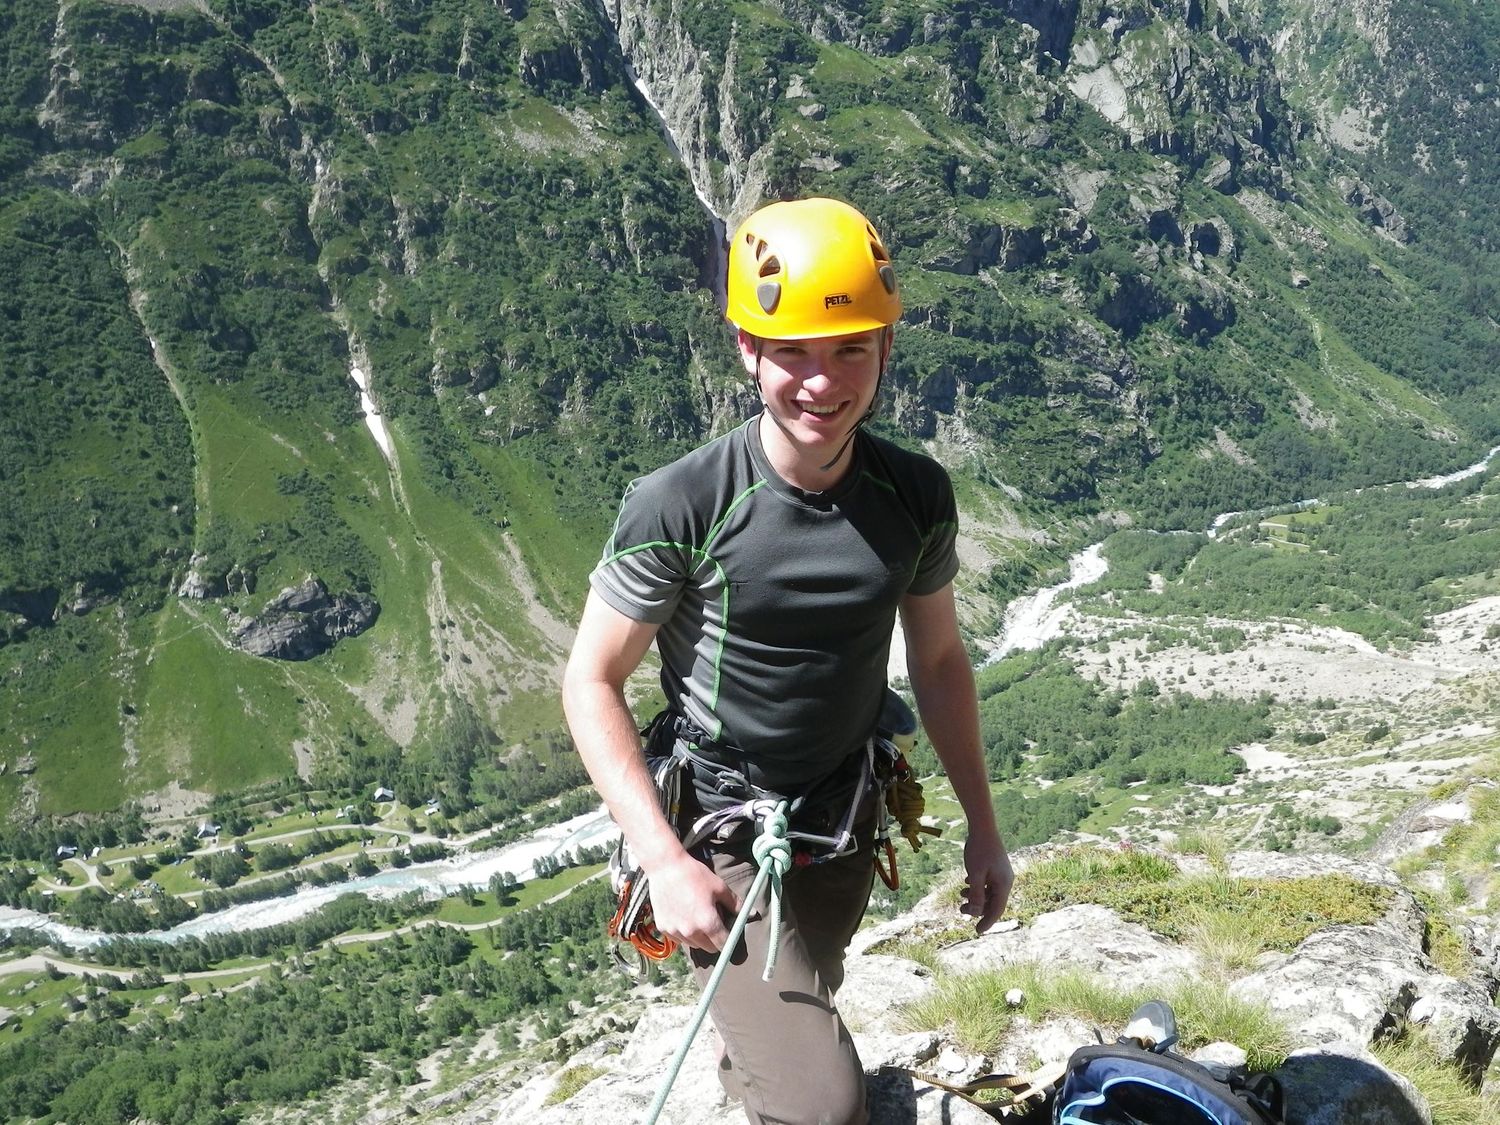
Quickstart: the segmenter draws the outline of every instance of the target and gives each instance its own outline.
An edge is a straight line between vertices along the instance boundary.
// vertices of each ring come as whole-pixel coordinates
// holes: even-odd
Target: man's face
[[[802,340],[763,340],[758,365],[754,338],[741,331],[739,344],[742,360],[752,379],[757,379],[766,410],[772,413],[779,432],[791,442],[797,454],[825,459],[840,445],[864,415],[876,393],[888,338],[885,331],[878,330]]]

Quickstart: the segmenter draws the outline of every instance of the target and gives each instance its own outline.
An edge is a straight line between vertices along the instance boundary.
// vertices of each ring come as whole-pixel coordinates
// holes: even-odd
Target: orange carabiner
[[[627,881],[621,892],[617,909],[607,926],[607,933],[612,938],[630,943],[643,957],[655,961],[665,961],[677,950],[677,943],[661,934],[654,923],[654,918],[648,901],[643,905],[633,927],[627,932],[622,932],[624,918],[631,895],[631,881]]]
[[[883,842],[886,856],[886,865],[882,865],[878,842],[874,857],[875,869],[887,887],[893,891],[898,890],[900,884],[896,853],[892,841],[887,837]]]
[[[651,924],[647,930],[644,922],[629,938],[630,943],[645,958],[655,961],[663,961],[671,957],[677,948],[677,942],[664,936]]]

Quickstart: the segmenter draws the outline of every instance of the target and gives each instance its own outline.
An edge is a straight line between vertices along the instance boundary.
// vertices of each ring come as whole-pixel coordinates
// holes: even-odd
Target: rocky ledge
[[[284,660],[306,660],[330,649],[340,640],[360,634],[372,626],[379,615],[380,605],[371,595],[355,592],[331,595],[321,579],[311,576],[298,586],[285,588],[254,617],[235,616],[231,620],[231,635],[235,647],[254,655]]]
[[[1289,953],[1265,953],[1238,973],[1204,965],[1201,952],[1163,937],[1099,904],[1075,904],[939,949],[931,967],[895,953],[954,930],[953,896],[931,895],[911,913],[857,934],[838,1004],[855,1035],[868,1075],[872,1123],[982,1124],[995,1118],[956,1096],[908,1076],[906,1069],[956,1084],[993,1071],[1024,1073],[1065,1059],[1076,1047],[1096,1041],[1096,1027],[1076,1017],[1015,1018],[995,1048],[982,1057],[960,1046],[950,1030],[915,1027],[907,1008],[936,990],[939,979],[1031,962],[1049,972],[1082,971],[1135,994],[1206,988],[1263,1005],[1283,1025],[1292,1048],[1276,1073],[1287,1096],[1287,1125],[1431,1125],[1433,1112],[1413,1085],[1378,1062],[1370,1046],[1399,1025],[1419,1026],[1437,1055],[1492,1092],[1499,1083],[1494,1060],[1500,1037],[1500,1012],[1493,1003],[1500,971],[1500,938],[1492,919],[1477,919],[1465,934],[1473,971],[1462,981],[1441,972],[1427,952],[1428,918],[1420,901],[1382,864],[1344,857],[1242,853],[1229,855],[1213,872],[1224,881],[1342,876],[1387,889],[1390,906],[1372,925],[1330,925],[1311,934]],[[652,1101],[692,1012],[692,998],[681,983],[639,991],[630,1017],[595,1011],[580,1019],[569,1042],[584,1044],[557,1066],[538,1069],[506,1092],[470,1090],[471,1101],[450,1122],[526,1121],[541,1125],[568,1125],[581,1119],[640,1120]],[[713,1035],[700,1031],[660,1119],[680,1125],[728,1125],[744,1120],[739,1105],[726,1104],[715,1080]],[[1193,1052],[1216,1062],[1244,1063],[1245,1051],[1230,1043],[1210,1043]],[[1170,856],[1184,875],[1204,875],[1209,865],[1201,857]],[[569,1097],[561,1096],[581,1078],[591,1079]],[[1028,858],[1017,857],[1023,880]],[[1102,1028],[1107,1039],[1120,1029]]]

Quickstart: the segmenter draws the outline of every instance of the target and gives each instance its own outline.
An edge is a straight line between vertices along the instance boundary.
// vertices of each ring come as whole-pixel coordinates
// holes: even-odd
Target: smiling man
[[[701,984],[707,978],[755,872],[750,826],[729,815],[718,834],[687,850],[680,835],[693,820],[767,798],[791,800],[800,853],[785,881],[785,921],[774,980],[761,981],[769,925],[754,916],[710,1009],[723,1044],[719,1078],[753,1122],[842,1125],[866,1121],[863,1068],[835,1005],[846,950],[871,893],[877,808],[871,749],[885,694],[889,649],[898,613],[906,639],[911,682],[927,732],[968,818],[965,911],[984,931],[1003,913],[1013,877],[994,819],[980,744],[973,676],[958,627],[951,583],[957,571],[955,500],[947,474],[937,463],[869,433],[902,307],[894,270],[879,234],[858,210],[832,199],[809,199],[768,205],[748,218],[730,242],[727,317],[736,328],[739,353],[764,407],[752,420],[629,486],[592,584],[564,680],[564,705],[579,753],[648,882],[655,923],[664,938],[685,945]],[[648,726],[644,751],[624,695],[624,684],[654,642],[668,708]],[[679,763],[688,778],[677,824],[663,815],[647,760]]]

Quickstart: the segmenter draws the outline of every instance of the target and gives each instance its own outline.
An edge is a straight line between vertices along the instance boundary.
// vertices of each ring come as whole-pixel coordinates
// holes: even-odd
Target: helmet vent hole
[[[763,261],[759,269],[759,277],[766,277],[773,276],[780,273],[782,268],[779,259],[775,254]]]
[[[755,249],[754,253],[757,260],[765,254],[767,247],[765,240],[760,240],[755,243]],[[750,234],[747,238],[747,243],[754,241],[754,236]]]
[[[781,287],[778,282],[764,282],[757,287],[756,294],[759,303],[765,313],[770,314],[774,312],[779,302]]]
[[[896,291],[896,280],[893,268],[888,264],[882,264],[878,270],[878,274],[885,289],[888,294],[894,294]]]
[[[870,245],[871,252],[875,261],[880,262],[887,262],[890,260],[889,255],[882,244],[876,239],[872,239]]]

